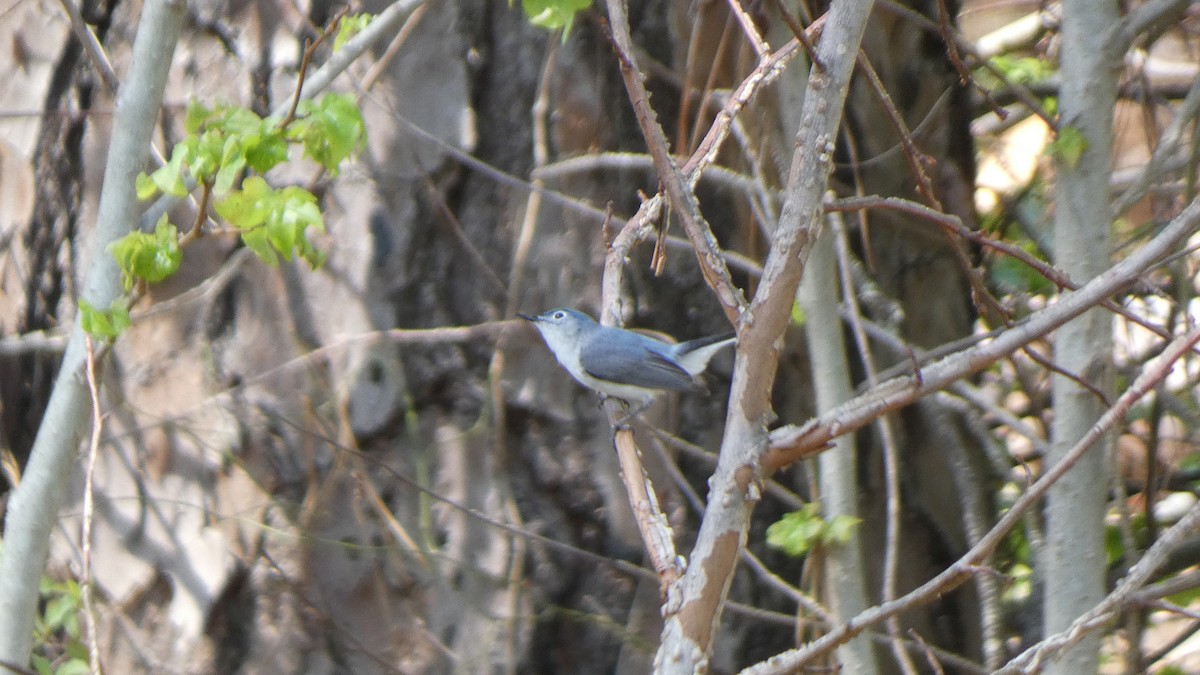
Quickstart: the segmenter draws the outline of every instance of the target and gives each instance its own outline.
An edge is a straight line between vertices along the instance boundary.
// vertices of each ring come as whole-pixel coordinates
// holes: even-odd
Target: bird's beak
[[[516,313],[516,316],[531,322],[536,323],[537,318],[524,314],[520,313]]]

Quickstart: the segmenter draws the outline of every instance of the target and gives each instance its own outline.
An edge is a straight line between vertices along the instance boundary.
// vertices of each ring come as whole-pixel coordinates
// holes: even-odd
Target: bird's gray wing
[[[606,340],[604,334],[598,334],[581,348],[580,362],[586,372],[597,379],[645,388],[683,391],[695,389],[699,386],[686,371],[667,356],[660,353],[647,337],[645,341],[624,339],[620,340]]]

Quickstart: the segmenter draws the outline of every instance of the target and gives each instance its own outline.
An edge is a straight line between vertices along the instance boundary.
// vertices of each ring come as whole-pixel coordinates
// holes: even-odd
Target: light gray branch
[[[761,462],[768,443],[765,423],[770,413],[769,396],[776,372],[777,341],[789,323],[796,290],[820,226],[823,197],[833,165],[832,154],[855,59],[873,4],[872,0],[845,0],[830,7],[816,54],[825,67],[812,69],[806,85],[783,209],[773,237],[762,280],[749,307],[739,317],[738,349],[724,436],[717,468],[709,482],[711,487],[707,506],[686,573],[671,589],[664,612],[663,640],[655,661],[656,673],[690,673],[705,670],[713,638],[746,535],[750,513],[758,499],[762,481]]]
[[[956,562],[933,578],[899,599],[873,607],[803,646],[774,656],[742,671],[743,675],[769,675],[795,672],[856,635],[888,618],[944,595],[978,572],[978,565],[991,554],[1007,534],[1046,494],[1100,438],[1122,422],[1135,403],[1166,377],[1177,360],[1190,351],[1200,339],[1200,328],[1172,341],[1156,360],[1147,365],[1134,382],[1058,463],[1041,476],[1012,506],[989,532]],[[1195,223],[1197,202],[1192,202],[1190,220]]]
[[[1129,603],[1137,600],[1137,594],[1166,562],[1171,552],[1184,543],[1187,537],[1200,530],[1200,504],[1192,507],[1182,519],[1165,531],[1134,567],[1126,574],[1109,595],[1092,609],[1078,617],[1066,630],[1051,636],[1032,646],[996,673],[1003,674],[1040,672],[1048,659],[1053,659],[1064,650],[1078,642],[1084,635],[1110,624]]]
[[[1160,138],[1152,156],[1136,180],[1116,201],[1111,210],[1113,218],[1121,216],[1136,204],[1146,193],[1153,183],[1157,182],[1164,171],[1169,160],[1176,152],[1184,140],[1186,131],[1200,112],[1200,78],[1196,78],[1187,95],[1176,111],[1175,117]]]
[[[811,257],[808,271],[796,294],[806,317],[804,326],[809,345],[808,351],[818,410],[827,410],[850,398],[853,393],[843,327],[838,315],[839,297],[837,261],[835,254],[834,238],[839,234],[829,229],[820,235]],[[828,550],[828,571],[824,582],[826,601],[832,614],[830,624],[843,621],[862,612],[870,606],[867,584],[868,574],[864,565],[861,538],[857,531],[849,541]],[[858,467],[855,434],[851,433],[834,440],[835,450],[822,454],[818,460],[820,495],[824,518],[831,519],[840,516],[859,517],[858,498]],[[879,672],[874,650],[866,636],[847,642],[838,652],[839,661],[846,672]]]
[[[81,373],[86,356],[85,338],[77,315],[64,359],[34,444],[25,474],[9,502],[3,550],[0,554],[0,661],[23,665],[29,663],[39,584],[49,547],[49,537],[68,483],[70,466],[90,417],[88,392]],[[159,112],[173,52],[185,19],[185,3],[181,0],[148,0],[143,8],[127,79],[119,90],[89,266],[81,296],[97,308],[107,308],[121,293],[120,272],[114,258],[104,252],[109,243],[129,232],[139,215],[134,187],[135,177],[146,165],[152,132]]]
[[[1095,278],[1108,269],[1112,248],[1109,183],[1113,148],[1113,119],[1121,55],[1108,51],[1111,27],[1120,21],[1117,0],[1063,0],[1060,110],[1063,125],[1076,129],[1087,143],[1076,161],[1055,161],[1054,263],[1067,275],[1080,282]],[[1104,597],[1106,491],[1096,487],[1110,484],[1108,456],[1114,438],[1110,434],[1051,489],[1045,511],[1045,542],[1041,569],[1048,591],[1042,598],[1042,621],[1047,632],[1060,631]],[[1057,373],[1051,378],[1054,413],[1050,426],[1050,451],[1045,464],[1057,465],[1103,413],[1105,405],[1094,392],[1111,398],[1115,382],[1112,358],[1112,321],[1107,312],[1095,307],[1062,326],[1055,335],[1053,362],[1073,378]],[[1097,671],[1100,645],[1099,635],[1092,635],[1054,664],[1051,671],[1060,675]]]

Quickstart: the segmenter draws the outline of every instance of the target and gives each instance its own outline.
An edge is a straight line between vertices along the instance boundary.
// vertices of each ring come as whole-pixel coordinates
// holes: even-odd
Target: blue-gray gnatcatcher
[[[721,349],[732,344],[736,339],[733,333],[700,338],[676,344],[671,344],[624,329],[600,325],[588,315],[572,309],[561,308],[551,310],[535,317],[517,314],[533,323],[561,365],[579,382],[594,391],[645,407],[663,390],[684,391],[704,389],[697,377],[707,368],[712,357]]]

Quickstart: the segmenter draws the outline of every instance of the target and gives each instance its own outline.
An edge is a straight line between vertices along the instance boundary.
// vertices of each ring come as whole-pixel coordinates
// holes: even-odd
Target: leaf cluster
[[[194,101],[189,104],[185,120],[185,138],[173,148],[169,162],[151,173],[137,176],[136,193],[142,201],[163,194],[184,198],[198,183],[204,192],[201,209],[206,210],[211,196],[214,211],[242,236],[244,243],[270,266],[298,256],[315,268],[325,260],[307,236],[310,229],[322,233],[325,227],[316,196],[297,186],[274,187],[262,176],[288,159],[292,146],[302,146],[304,154],[335,176],[340,164],[365,147],[365,124],[353,96],[329,93],[319,99],[300,102],[288,120],[274,116],[264,118],[245,107],[223,104],[208,106]],[[108,249],[121,268],[124,290],[129,293],[138,282],[157,283],[175,274],[182,262],[181,234],[164,214],[152,234],[135,231],[112,243]],[[115,339],[129,324],[127,308],[120,302],[103,311],[81,302],[83,328],[99,339]]]
[[[79,302],[82,329],[93,338],[103,340],[113,340],[131,325],[128,309],[123,299],[118,297],[108,309],[98,309],[85,299],[81,298]]]
[[[58,582],[44,576],[39,587],[43,610],[36,620],[34,631],[35,638],[42,646],[37,653],[31,654],[31,664],[38,675],[82,675],[90,672],[87,648],[82,641],[79,617],[82,606],[82,597],[79,585],[73,580]]]
[[[802,556],[815,549],[831,545],[837,545],[847,543],[861,520],[856,516],[840,515],[827,520],[821,517],[819,503],[808,503],[801,510],[788,513],[767,528],[766,535],[767,545],[795,557]]]
[[[368,13],[361,13],[356,15],[345,17],[338,22],[338,33],[334,40],[331,50],[335,53],[339,52],[346,43],[355,36],[366,28],[375,17]]]
[[[175,273],[182,261],[182,251],[175,226],[169,222],[165,213],[160,219],[153,234],[135,231],[111,243],[108,248],[122,270],[123,285],[126,292],[130,291],[138,278],[150,283],[159,282]]]
[[[314,268],[322,264],[325,258],[306,237],[308,227],[324,232],[323,219],[315,196],[305,189],[293,186],[277,189],[271,187],[262,177],[252,176],[245,180],[241,189],[215,205],[216,212],[240,230],[244,243],[267,263],[277,266],[279,255],[290,260],[294,251]]]
[[[534,25],[549,30],[564,29],[564,34],[569,31],[576,15],[591,6],[591,0],[522,0],[522,7],[528,19]]]

